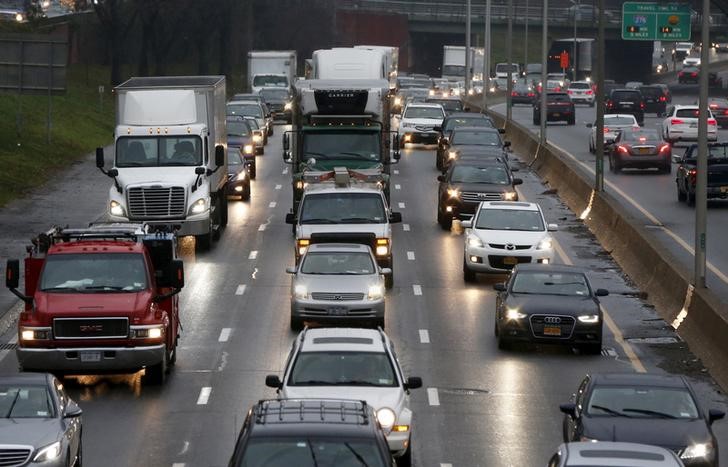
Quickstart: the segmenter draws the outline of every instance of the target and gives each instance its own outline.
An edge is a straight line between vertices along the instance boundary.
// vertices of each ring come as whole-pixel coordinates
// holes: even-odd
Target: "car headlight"
[[[109,211],[111,215],[116,216],[125,216],[125,210],[124,208],[119,202],[112,200],[109,205]]]
[[[455,96],[459,96],[461,92],[459,89],[455,89],[453,92],[454,97]]]
[[[537,246],[536,250],[547,250],[552,248],[552,240],[551,238],[548,238],[541,240]]]
[[[469,89],[468,92],[469,95],[473,95],[474,93],[474,89]]]
[[[302,256],[306,251],[306,250],[310,243],[310,239],[300,239],[298,240],[297,241],[297,249],[299,256]]]
[[[284,106],[284,110],[291,110],[292,108],[292,103],[290,102],[286,102]]]
[[[45,340],[49,339],[50,335],[50,328],[45,328],[41,329],[35,328],[28,328],[20,327],[20,337],[22,341],[26,341]]]
[[[436,93],[436,91],[434,90],[429,90],[429,94],[430,96],[434,96]]]
[[[33,462],[41,462],[50,461],[56,459],[60,456],[61,452],[61,443],[62,442],[58,441],[39,449],[37,453],[33,459]]]
[[[378,300],[382,298],[383,296],[383,290],[381,285],[373,285],[369,287],[368,294],[368,299],[371,300]]]
[[[196,200],[191,206],[189,210],[190,214],[199,214],[205,212],[207,208],[207,204],[206,199],[203,198]]]
[[[375,252],[376,256],[385,256],[389,254],[389,239],[385,238],[378,238],[376,241],[376,245]]]
[[[512,192],[504,192],[503,194],[503,198],[504,200],[513,201],[518,199],[518,196],[516,192],[514,191]]]
[[[294,288],[294,294],[297,299],[306,299],[308,298],[307,287],[304,285],[300,284],[296,284]]]
[[[460,194],[460,191],[457,189],[449,188],[447,191],[448,194],[450,198],[459,198]]]
[[[261,141],[262,140],[262,136],[259,134],[254,134],[253,137],[253,141],[256,142],[256,143]]]
[[[713,447],[711,443],[697,443],[688,446],[683,452],[680,456],[682,460],[683,459],[689,459],[704,458],[709,459],[713,457],[714,453]]]
[[[245,154],[252,154],[254,149],[253,145],[249,144],[246,144],[243,149]]]
[[[396,416],[393,410],[388,408],[380,408],[376,413],[380,426],[384,429],[389,429],[395,424]]]
[[[402,101],[401,98],[397,97],[394,100],[394,105],[396,106],[400,106],[402,105]]]
[[[579,441],[584,442],[598,442],[598,440],[596,439],[584,436],[581,436],[579,440]]]
[[[509,308],[506,311],[505,316],[507,320],[519,320],[525,318],[526,318],[527,314],[519,312],[517,309],[513,309]]]
[[[470,247],[479,248],[483,248],[483,243],[479,237],[475,235],[470,235],[467,240],[469,248]]]
[[[579,322],[587,324],[594,324],[599,322],[599,315],[597,314],[594,314],[590,315],[584,315],[578,316],[578,318]]]
[[[457,156],[457,152],[455,151],[449,151],[448,154],[448,158],[451,159],[455,159]]]

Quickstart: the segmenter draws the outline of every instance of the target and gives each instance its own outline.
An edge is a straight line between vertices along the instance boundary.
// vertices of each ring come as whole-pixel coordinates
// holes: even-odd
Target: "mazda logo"
[[[511,244],[506,244],[505,247],[506,250],[514,250],[516,249],[515,245]]]
[[[545,317],[544,319],[544,323],[549,324],[560,324],[561,322],[561,318],[559,317]]]

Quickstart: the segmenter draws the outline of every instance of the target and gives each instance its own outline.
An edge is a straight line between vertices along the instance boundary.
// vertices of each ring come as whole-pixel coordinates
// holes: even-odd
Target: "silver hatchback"
[[[291,316],[290,325],[293,330],[300,330],[305,322],[312,322],[324,324],[360,322],[365,322],[384,327],[385,300],[384,295],[385,286],[384,275],[392,272],[387,268],[380,268],[369,246],[360,244],[333,243],[310,244],[297,267],[288,268],[287,272],[293,275],[291,290]]]

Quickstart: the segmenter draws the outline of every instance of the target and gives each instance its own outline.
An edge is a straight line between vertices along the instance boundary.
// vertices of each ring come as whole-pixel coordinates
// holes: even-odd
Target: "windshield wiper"
[[[295,386],[306,385],[334,385],[338,384],[336,382],[320,380],[304,380],[302,381],[295,381],[291,384]]]
[[[57,287],[42,288],[41,291],[61,291],[76,292],[80,291],[79,288],[75,287],[71,287],[57,286]]]
[[[604,406],[598,405],[593,405],[589,408],[591,408],[603,411],[614,416],[631,418],[630,417],[630,416],[621,412],[612,409]]]
[[[311,455],[314,466],[314,467],[318,467],[318,463],[316,458],[315,451],[310,439],[309,439],[307,444]]]
[[[126,291],[132,291],[130,290],[125,290],[125,288],[120,286],[106,285],[95,285],[93,286],[89,286],[83,287],[82,291],[83,290],[103,290]]]
[[[345,381],[338,381],[337,380],[336,385],[359,386],[372,386],[376,387],[381,386],[378,384],[361,380],[347,380]]]
[[[362,456],[356,451],[351,447],[349,443],[344,443],[344,444],[355,457],[363,466],[368,467],[368,465]]]
[[[337,154],[344,155],[353,156],[357,159],[368,160],[374,160],[374,159],[365,155],[360,153],[350,152],[341,152]]]
[[[20,389],[18,389],[12,402],[7,413],[6,414],[4,418],[10,418],[10,414],[11,415],[15,405],[17,401],[20,394]]]
[[[324,159],[328,159],[330,158],[329,155],[323,153],[317,152],[304,152],[303,155],[306,156],[310,156],[319,157]]]
[[[657,416],[663,418],[674,419],[679,418],[674,415],[662,412],[645,409],[623,408],[622,411],[625,412],[631,412],[648,415],[652,415]]]
[[[365,217],[347,217],[349,218],[344,218],[340,219],[340,222],[344,223],[348,222],[357,223],[380,223],[377,220]]]
[[[334,224],[338,222],[336,221],[331,219],[319,218],[312,218],[310,219],[306,219],[301,221],[301,224]]]

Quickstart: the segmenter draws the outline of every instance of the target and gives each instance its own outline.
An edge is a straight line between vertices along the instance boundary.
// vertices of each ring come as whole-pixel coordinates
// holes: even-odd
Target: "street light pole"
[[[579,12],[580,0],[577,0],[575,5],[573,30],[574,35],[573,42],[572,57],[573,71],[572,76],[572,80],[577,80],[577,19],[577,15]]]
[[[597,57],[595,82],[597,87],[596,98],[596,131],[595,146],[596,150],[595,159],[595,191],[604,191],[604,99],[604,52],[605,42],[604,37],[605,33],[604,24],[603,6],[604,0],[598,0],[598,24],[597,47]]]
[[[513,59],[512,54],[513,24],[512,25],[513,15],[513,0],[508,0],[508,24],[506,44],[506,51],[508,66],[506,93],[506,98],[507,112],[506,117],[507,123],[510,123],[512,116],[512,95],[511,95],[513,87],[512,66]]]
[[[529,0],[525,0],[525,21],[524,44],[524,67],[526,67],[528,63],[528,34],[529,26],[528,28],[529,16]]]
[[[547,41],[548,33],[548,28],[547,24],[548,20],[548,0],[543,0],[542,23],[542,52],[541,61],[542,65],[541,82],[540,109],[539,113],[540,121],[540,143],[542,146],[546,144],[547,140],[546,133],[547,109],[546,89],[547,87],[547,67],[548,45]]]
[[[702,40],[701,53],[701,69],[699,75],[699,82],[700,86],[699,95],[698,149],[695,201],[696,218],[695,223],[694,285],[697,289],[706,287],[706,246],[707,224],[707,176],[708,166],[707,121],[709,116],[708,105],[709,52],[710,0],[703,0],[701,35]]]
[[[471,56],[471,0],[467,0],[466,5],[466,20],[465,55],[465,96],[467,96],[468,91],[470,88],[470,78]]]
[[[488,94],[490,87],[490,70],[491,48],[491,6],[492,0],[486,0],[485,28],[484,49],[483,72],[483,100],[482,109],[485,111],[488,107]]]

